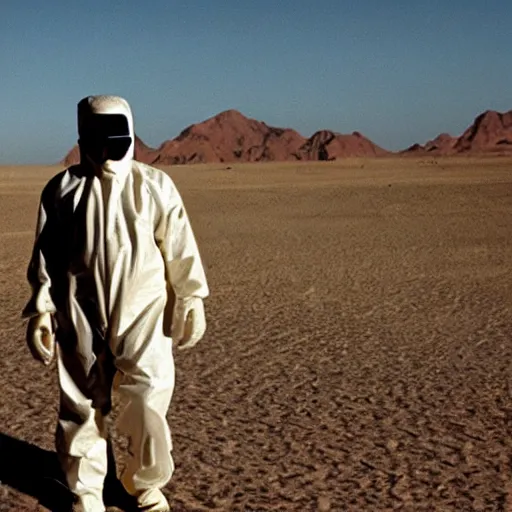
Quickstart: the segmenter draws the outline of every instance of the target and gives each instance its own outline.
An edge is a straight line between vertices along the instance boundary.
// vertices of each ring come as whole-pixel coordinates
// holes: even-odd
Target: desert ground
[[[178,186],[187,206],[208,273],[211,295],[207,302],[208,333],[193,351],[176,352],[177,382],[169,419],[172,428],[176,474],[165,491],[175,511],[512,511],[512,159],[491,158],[383,159],[301,164],[226,164],[166,167]],[[25,325],[19,315],[30,294],[25,276],[33,240],[39,194],[46,181],[60,170],[56,167],[4,167],[0,169],[0,433],[0,511],[63,510],[67,494],[59,479],[53,443],[58,401],[55,364],[47,369],[32,360],[24,340]],[[113,510],[124,510],[114,480],[109,480],[107,499]],[[122,468],[123,439],[112,433],[118,468]]]

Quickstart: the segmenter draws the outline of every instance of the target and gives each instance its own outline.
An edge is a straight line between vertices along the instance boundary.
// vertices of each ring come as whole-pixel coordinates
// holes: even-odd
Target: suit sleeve
[[[190,221],[180,194],[172,181],[167,176],[162,188],[161,207],[161,219],[156,232],[156,238],[165,261],[167,285],[172,287],[177,298],[181,299],[189,297],[196,297],[205,298],[210,294],[204,268]]]
[[[38,213],[35,238],[33,249],[27,272],[27,278],[32,291],[30,299],[22,313],[22,318],[30,318],[45,313],[54,313],[56,308],[51,296],[51,288],[52,284],[48,267],[48,256],[49,242],[52,237],[52,212],[49,208],[47,199],[48,191],[47,186],[41,195]]]

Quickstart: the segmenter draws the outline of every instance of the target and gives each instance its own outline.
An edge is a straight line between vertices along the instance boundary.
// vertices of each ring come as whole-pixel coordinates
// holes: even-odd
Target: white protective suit
[[[70,487],[86,511],[104,510],[101,496],[107,469],[107,434],[103,418],[110,410],[112,383],[114,379],[124,407],[118,427],[130,437],[129,461],[120,479],[127,491],[134,496],[142,496],[140,505],[150,510],[166,510],[160,490],[170,479],[174,468],[170,433],[166,418],[174,386],[173,342],[185,341],[184,346],[192,346],[203,336],[205,327],[202,299],[208,296],[208,287],[195,238],[179,193],[170,177],[161,171],[134,160],[134,130],[130,106],[122,98],[110,96],[91,96],[78,104],[79,133],[82,140],[80,165],[71,167],[51,179],[42,192],[35,243],[28,274],[33,294],[22,315],[30,319],[27,339],[37,352],[42,337],[48,345],[48,333],[37,329],[55,330],[56,348],[61,396],[56,445]],[[111,114],[118,114],[106,121],[127,121],[129,136],[126,154],[120,160],[92,158],[86,153],[87,137],[94,137],[98,126]],[[40,359],[47,364],[52,351],[46,347]],[[153,499],[153,508],[144,497]],[[116,151],[122,155],[126,147]]]

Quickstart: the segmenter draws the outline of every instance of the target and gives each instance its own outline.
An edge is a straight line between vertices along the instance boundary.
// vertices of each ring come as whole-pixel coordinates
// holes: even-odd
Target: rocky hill
[[[456,154],[493,154],[495,153],[512,154],[512,111],[501,113],[489,110],[479,115],[469,127],[458,137],[454,137],[448,134],[444,133],[423,145],[415,144],[406,150],[401,153],[414,155],[429,154],[442,156]]]

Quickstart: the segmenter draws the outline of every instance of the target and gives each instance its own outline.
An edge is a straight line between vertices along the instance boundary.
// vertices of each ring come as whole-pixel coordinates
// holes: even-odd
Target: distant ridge
[[[312,161],[335,160],[351,157],[373,157],[421,155],[488,154],[512,154],[512,111],[501,113],[489,110],[479,115],[469,127],[457,138],[445,132],[423,145],[417,143],[402,151],[392,152],[377,145],[360,133],[342,134],[327,130],[319,130],[307,139],[291,128],[277,128],[247,117],[238,111],[230,109],[222,112],[200,123],[190,125],[175,138],[165,141],[157,148],[148,147],[137,135],[135,143],[135,158],[145,163],[165,165],[202,163],[290,161]],[[61,163],[67,167],[79,162],[79,151],[77,145],[70,150]]]
[[[423,145],[415,144],[400,154],[429,154],[442,156],[446,155],[463,154],[512,154],[512,110],[504,113],[488,110],[478,116],[470,126],[458,137],[454,137],[448,134],[444,133]]]

